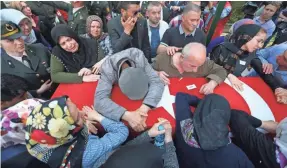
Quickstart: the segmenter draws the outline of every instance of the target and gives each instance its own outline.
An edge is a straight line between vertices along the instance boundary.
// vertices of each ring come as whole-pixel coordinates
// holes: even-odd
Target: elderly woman
[[[71,28],[63,24],[61,24],[54,27],[51,32],[51,36],[57,45],[53,48],[52,52],[51,63],[51,77],[54,83],[74,83],[91,82],[99,80],[99,75],[95,75],[99,73],[101,64],[102,64],[101,59],[104,58],[104,54],[100,46],[97,41],[90,39],[86,39],[78,36]]]
[[[100,114],[89,107],[85,106],[81,113],[75,104],[66,95],[43,103],[35,108],[33,112],[28,117],[26,123],[26,145],[30,154],[43,162],[48,164],[50,168],[69,167],[73,168],[80,167],[88,168],[109,167],[126,167],[148,168],[157,165],[157,167],[178,167],[176,156],[171,133],[172,131],[170,123],[166,120],[157,123],[149,130],[142,134],[132,141],[121,147],[120,146],[127,138],[129,132],[127,128],[122,122],[115,121],[104,117]],[[88,131],[91,125],[86,122],[96,122],[101,124],[107,132],[102,138],[98,137],[97,133],[91,134]],[[150,142],[152,138],[161,134],[165,134],[165,143],[166,150],[162,150]],[[165,130],[159,131],[158,129],[159,124],[163,126]],[[163,154],[166,160],[162,161]]]
[[[24,39],[25,44],[30,45],[30,44],[41,43],[45,46],[51,49],[51,46],[42,35],[39,31],[32,29],[32,24],[31,19],[26,16],[21,12],[17,10],[13,9],[2,9],[0,12],[1,16],[1,20],[8,21],[10,21],[18,25],[21,29],[24,36],[21,37]]]
[[[88,38],[97,40],[104,52],[105,56],[109,56],[113,54],[113,52],[112,47],[110,42],[110,38],[108,34],[103,32],[103,23],[100,17],[99,17],[95,15],[92,15],[88,17],[86,21],[86,32],[88,33],[81,35],[81,36],[85,38]]]
[[[36,15],[32,13],[31,8],[23,1],[11,1],[10,3],[10,7],[20,11],[31,20],[33,30],[40,31],[45,38],[51,44],[53,44],[54,43],[51,37],[50,32],[50,31],[54,25],[51,25],[47,19],[43,16],[36,16]]]
[[[266,31],[259,26],[254,24],[249,24],[240,26],[233,34],[230,38],[228,42],[224,42],[215,48],[210,55],[210,59],[216,63],[224,67],[229,74],[228,78],[231,83],[233,87],[239,90],[243,90],[243,83],[237,78],[240,76],[247,76],[252,68],[256,71],[259,75],[270,87],[275,93],[276,98],[279,103],[287,103],[277,96],[280,91],[285,90],[281,87],[283,87],[269,71],[267,66],[263,66],[261,61],[256,55],[255,51],[263,46],[265,40],[267,35]]]

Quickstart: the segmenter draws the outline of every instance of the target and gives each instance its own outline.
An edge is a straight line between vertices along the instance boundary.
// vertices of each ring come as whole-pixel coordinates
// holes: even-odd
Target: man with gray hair
[[[101,76],[98,85],[96,89],[94,106],[96,111],[97,111],[106,117],[117,121],[121,120],[127,121],[128,123],[135,131],[140,132],[144,130],[146,126],[145,122],[148,114],[147,113],[150,109],[156,107],[162,96],[164,85],[161,81],[156,72],[152,68],[148,61],[145,57],[142,51],[136,48],[130,48],[115,54],[107,58],[101,67]],[[134,100],[139,100],[143,99],[143,103],[140,108],[134,111],[128,111],[123,107],[117,104],[111,100],[111,93],[113,86],[117,82],[121,90],[129,99]]]
[[[166,53],[171,56],[181,49],[187,44],[193,42],[197,42],[202,44],[205,45],[206,41],[206,37],[203,31],[197,27],[200,21],[201,11],[200,7],[199,6],[192,3],[190,3],[190,4],[186,6],[183,12],[182,18],[182,22],[179,27],[174,27],[167,30],[166,31],[158,48],[157,53],[158,54]]]
[[[212,61],[206,58],[206,48],[203,44],[194,42],[188,44],[183,48],[182,52],[177,52],[173,55],[168,57],[167,52],[157,56],[155,64],[153,64],[153,68],[157,71],[162,81],[166,84],[170,84],[170,79],[169,81],[168,77],[205,77],[210,80],[200,88],[200,93],[204,94],[208,94],[213,93],[214,88],[219,84],[224,81],[227,75],[226,70]]]

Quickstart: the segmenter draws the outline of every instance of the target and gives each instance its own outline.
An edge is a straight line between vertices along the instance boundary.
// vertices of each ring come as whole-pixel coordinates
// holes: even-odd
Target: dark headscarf
[[[58,98],[52,99],[41,104],[34,108],[33,112],[27,117],[25,132],[26,130],[25,140],[26,138],[26,145],[28,152],[39,160],[43,162],[48,164],[52,168],[57,168],[63,165],[69,167],[81,167],[82,163],[82,157],[87,143],[88,137],[88,133],[86,125],[82,128],[77,126],[70,113],[66,103],[67,97],[63,96]]]
[[[87,39],[80,37],[70,28],[67,25],[61,24],[54,27],[51,32],[51,35],[53,39],[57,45],[53,48],[52,52],[53,56],[54,56],[59,59],[64,66],[67,72],[75,73],[79,72],[82,68],[90,68],[97,62],[99,55],[99,46],[97,42],[97,41],[91,39]],[[72,38],[79,44],[79,48],[77,52],[74,53],[68,52],[61,48],[61,47],[58,42],[60,36],[64,36]]]
[[[205,97],[200,102],[195,111],[193,120],[194,126],[195,131],[197,136],[197,140],[203,150],[215,150],[221,147],[228,145],[230,142],[228,135],[229,134],[228,125],[230,119],[231,111],[230,106],[227,100],[223,97],[219,95],[214,94],[210,94]]]
[[[229,43],[226,43],[225,47],[235,54],[240,56],[243,54],[247,54],[248,56],[248,53],[240,49],[243,45],[250,41],[260,30],[262,28],[258,25],[254,24],[246,24],[248,25],[243,25],[238,28],[229,39]]]
[[[243,25],[238,28],[230,37],[228,42],[223,42],[225,43],[220,44],[220,46],[223,46],[219,53],[214,52],[214,56],[210,57],[215,57],[216,63],[224,67],[228,72],[229,73],[233,73],[237,76],[241,74],[241,70],[236,70],[236,66],[238,61],[238,59],[246,59],[247,63],[246,66],[250,67],[250,60],[252,60],[255,55],[255,52],[251,53],[247,52],[249,51],[244,51],[240,48],[248,42],[260,31],[261,27],[257,25],[253,24],[246,24],[248,25]]]

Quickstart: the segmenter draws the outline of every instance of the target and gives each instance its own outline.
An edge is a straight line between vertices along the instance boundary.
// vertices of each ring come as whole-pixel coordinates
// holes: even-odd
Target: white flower
[[[33,125],[31,125],[37,129],[43,129],[45,127],[46,123],[46,117],[40,113],[38,113],[34,116],[33,121]]]
[[[49,121],[48,128],[50,132],[50,135],[56,138],[59,138],[66,137],[70,129],[70,125],[67,122],[67,121],[61,118],[58,118],[56,119],[53,118]]]

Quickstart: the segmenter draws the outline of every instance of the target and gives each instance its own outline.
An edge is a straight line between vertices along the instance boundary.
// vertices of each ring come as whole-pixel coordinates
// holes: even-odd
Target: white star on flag
[[[173,104],[175,101],[175,96],[171,95],[170,92],[168,85],[165,85],[161,100],[160,101],[157,105],[156,107],[162,107],[174,118],[175,118],[173,106]]]

